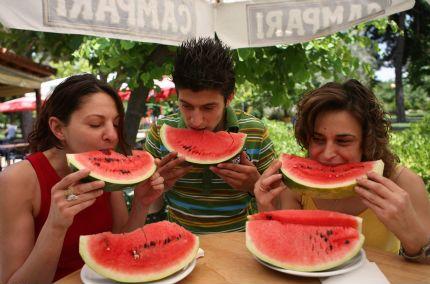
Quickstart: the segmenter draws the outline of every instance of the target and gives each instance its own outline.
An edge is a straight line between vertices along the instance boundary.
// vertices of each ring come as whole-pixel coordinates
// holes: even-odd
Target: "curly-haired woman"
[[[369,171],[366,178],[359,179],[355,189],[357,196],[334,200],[313,198],[305,194],[298,194],[291,191],[282,183],[282,176],[278,172],[282,162],[276,161],[268,168],[255,185],[254,191],[260,212],[279,209],[315,209],[330,210],[363,217],[363,232],[366,238],[365,244],[383,249],[387,251],[398,252],[401,244],[403,256],[417,256],[415,260],[426,261],[422,253],[423,248],[427,248],[430,240],[430,204],[423,180],[414,172],[398,163],[398,158],[389,148],[389,123],[381,106],[372,92],[356,80],[349,80],[344,83],[328,83],[304,96],[298,104],[297,121],[295,125],[295,135],[298,142],[307,152],[309,158],[327,165],[335,165],[352,162],[369,161],[382,159],[385,165],[383,176]]]

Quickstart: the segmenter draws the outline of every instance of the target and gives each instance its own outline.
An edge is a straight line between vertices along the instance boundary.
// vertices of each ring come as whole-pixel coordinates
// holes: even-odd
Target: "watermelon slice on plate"
[[[361,248],[360,252],[348,261],[334,268],[322,271],[300,271],[281,268],[270,264],[265,262],[258,258],[255,259],[263,265],[271,269],[287,274],[306,277],[328,277],[342,274],[347,273],[356,269],[360,267],[367,262],[366,257],[365,251]]]
[[[89,175],[84,181],[100,180],[105,181],[104,191],[110,191],[120,190],[126,187],[133,186],[147,179],[152,176],[156,169],[155,161],[151,154],[145,151],[135,150],[132,151],[132,156],[126,156],[111,150],[98,150],[88,152],[72,154],[67,154],[67,161],[71,168],[75,171],[83,169],[88,169],[91,171]]]
[[[172,127],[166,124],[162,124],[160,131],[160,135],[163,145],[171,152],[175,151],[180,156],[184,157],[186,161],[197,164],[215,164],[230,160],[242,152],[247,135],[244,133],[235,133],[223,131],[213,132],[204,130],[200,131]]]
[[[361,233],[361,218],[350,216],[350,222],[345,222],[348,215],[335,212],[320,210],[315,211],[307,210],[284,210],[280,211],[267,212],[268,216],[278,216],[274,218],[264,218],[262,213],[251,215],[246,225],[246,246],[257,258],[269,264],[280,268],[297,271],[321,271],[337,267],[347,262],[359,253],[364,241],[364,237]],[[307,211],[311,211],[311,214],[318,215],[318,219],[312,220]],[[336,225],[335,215],[339,215],[339,224]],[[305,218],[300,216],[300,211],[304,213]],[[286,217],[290,212],[292,216]]]
[[[354,187],[357,184],[356,179],[367,176],[366,175],[370,170],[382,175],[384,167],[384,164],[382,160],[343,164],[334,166],[330,166],[324,165],[314,160],[288,154],[282,154],[279,159],[282,163],[281,170],[286,184],[291,190],[302,193],[306,193],[313,197],[327,199],[339,199],[355,195]]]
[[[178,273],[190,273],[195,265],[195,261],[199,246],[199,241],[198,237],[177,224],[166,221],[149,224],[130,233],[118,234],[113,234],[108,232],[80,237],[79,251],[85,263],[92,270],[105,278],[127,283],[136,283],[161,280]],[[87,277],[91,277],[90,270],[88,269]]]
[[[342,213],[332,211],[324,210],[278,210],[276,211],[262,212],[251,215],[248,216],[248,220],[275,220],[283,223],[320,226],[333,226],[350,227],[362,232],[362,218]]]
[[[159,280],[156,280],[148,282],[140,282],[146,284],[172,284],[176,283],[180,281],[189,275],[194,269],[197,263],[197,259],[204,256],[204,252],[200,247],[199,249],[196,258],[188,265],[179,271]],[[102,276],[93,270],[85,264],[81,270],[80,276],[84,284],[115,284],[120,283],[114,280],[106,278]]]

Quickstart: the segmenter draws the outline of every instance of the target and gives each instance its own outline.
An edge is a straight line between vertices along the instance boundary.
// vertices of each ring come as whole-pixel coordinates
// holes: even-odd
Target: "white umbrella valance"
[[[362,22],[410,9],[414,4],[414,0],[322,0],[234,1],[215,3],[203,0],[43,0],[0,0],[0,22],[7,27],[21,29],[72,34],[81,34],[175,45],[190,37],[211,36],[216,32],[221,39],[234,48],[253,47],[302,42],[343,30]]]

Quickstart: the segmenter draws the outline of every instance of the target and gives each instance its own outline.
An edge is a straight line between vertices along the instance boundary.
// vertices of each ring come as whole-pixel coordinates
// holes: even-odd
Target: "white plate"
[[[100,275],[93,270],[85,264],[81,270],[81,274],[80,275],[82,280],[84,284],[109,284],[120,283],[110,279],[106,278]],[[192,262],[181,270],[169,276],[159,280],[155,281],[145,282],[141,282],[147,284],[170,284],[177,283],[191,273],[194,268],[196,264],[196,258]]]
[[[291,270],[278,267],[270,264],[254,256],[257,260],[259,262],[263,265],[271,269],[284,273],[298,276],[313,277],[325,277],[337,275],[342,274],[349,272],[358,268],[364,264],[366,260],[366,256],[364,251],[362,248],[359,253],[351,259],[345,263],[341,265],[327,270],[315,272],[307,272]]]

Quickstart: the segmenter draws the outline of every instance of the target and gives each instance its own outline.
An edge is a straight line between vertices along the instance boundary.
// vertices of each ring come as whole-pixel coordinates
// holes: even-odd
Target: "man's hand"
[[[252,193],[254,186],[255,182],[259,179],[260,175],[256,167],[252,162],[248,160],[245,152],[243,151],[240,157],[240,164],[226,163],[221,163],[217,165],[217,167],[211,166],[210,170],[220,177],[228,184],[233,188],[241,191],[246,192]]]
[[[185,160],[183,157],[178,157],[176,152],[172,152],[158,161],[158,172],[164,179],[164,184],[165,190],[171,189],[178,179],[182,177],[188,173],[192,168],[189,164],[188,166],[184,164]]]

